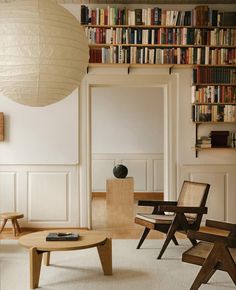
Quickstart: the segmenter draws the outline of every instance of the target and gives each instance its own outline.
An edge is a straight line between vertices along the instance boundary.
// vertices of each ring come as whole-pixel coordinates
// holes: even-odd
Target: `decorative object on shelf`
[[[116,165],[113,169],[113,173],[116,178],[124,178],[128,175],[128,171],[127,167],[122,164],[120,164]]]
[[[213,149],[215,147],[223,147],[221,148],[229,147],[228,144],[229,131],[211,131],[211,140]]]
[[[2,94],[21,104],[32,106],[45,106],[59,101],[70,94],[73,90],[77,88],[86,72],[89,56],[89,52],[88,43],[83,28],[73,15],[61,6],[48,0],[23,0],[1,4],[0,15],[1,20],[0,25],[1,38],[0,47],[0,65],[1,69],[0,80],[0,90]]]
[[[0,141],[3,141],[4,139],[4,113],[2,112],[0,112]]]

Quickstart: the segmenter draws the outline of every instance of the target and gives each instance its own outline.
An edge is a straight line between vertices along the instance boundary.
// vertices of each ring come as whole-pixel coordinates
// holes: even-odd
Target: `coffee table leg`
[[[44,252],[43,257],[43,262],[45,266],[49,266],[50,262],[50,252]]]
[[[107,238],[105,243],[102,245],[97,246],[97,248],[101,263],[103,269],[104,275],[112,275],[112,240],[109,238]]]
[[[43,252],[41,252],[37,251],[37,248],[31,248],[30,251],[30,288],[33,289],[38,288],[40,274],[42,258]]]

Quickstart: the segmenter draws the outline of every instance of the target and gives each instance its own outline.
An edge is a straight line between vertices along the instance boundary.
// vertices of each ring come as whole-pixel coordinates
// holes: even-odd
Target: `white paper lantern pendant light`
[[[48,0],[20,0],[11,3],[1,4],[0,15],[0,88],[2,94],[21,104],[32,106],[45,106],[57,102],[67,96],[75,89],[79,86],[81,80],[86,73],[89,56],[89,51],[87,39],[83,28],[73,15],[64,8]]]

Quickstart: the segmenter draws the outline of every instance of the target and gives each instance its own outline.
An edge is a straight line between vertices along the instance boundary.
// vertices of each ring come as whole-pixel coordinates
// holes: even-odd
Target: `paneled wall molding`
[[[21,165],[0,165],[0,212],[17,211],[24,213],[24,219],[20,220],[23,227],[45,228],[50,227],[79,227],[79,204],[78,181],[78,167],[70,165],[56,166],[58,165]]]
[[[163,159],[163,153],[105,153],[107,154],[101,153],[94,153],[93,152],[92,157],[94,160],[101,159],[116,159],[118,163],[120,161],[118,160],[127,159],[132,159],[130,160],[141,159],[151,160],[154,159]]]
[[[132,176],[134,179],[134,192],[163,192],[164,188],[164,178],[163,174],[164,168],[164,157],[163,153],[155,154],[119,154],[114,153],[112,154],[96,154],[92,154],[92,192],[106,192],[106,178],[114,178],[113,173],[113,167],[118,164],[123,164],[127,166],[128,170],[128,176]]]
[[[223,220],[234,223],[236,222],[235,210],[236,198],[235,192],[236,184],[236,165],[207,165],[181,165],[179,169],[179,187],[184,179],[210,183],[211,186],[208,201],[208,218],[211,218],[224,221]]]

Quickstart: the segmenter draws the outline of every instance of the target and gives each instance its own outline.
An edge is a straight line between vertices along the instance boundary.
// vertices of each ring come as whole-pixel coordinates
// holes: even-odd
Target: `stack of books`
[[[232,132],[230,133],[231,147],[235,148],[236,146],[236,132]]]
[[[211,137],[207,136],[200,136],[202,137],[198,138],[197,142],[196,147],[201,148],[211,148],[212,146],[211,141]]]

